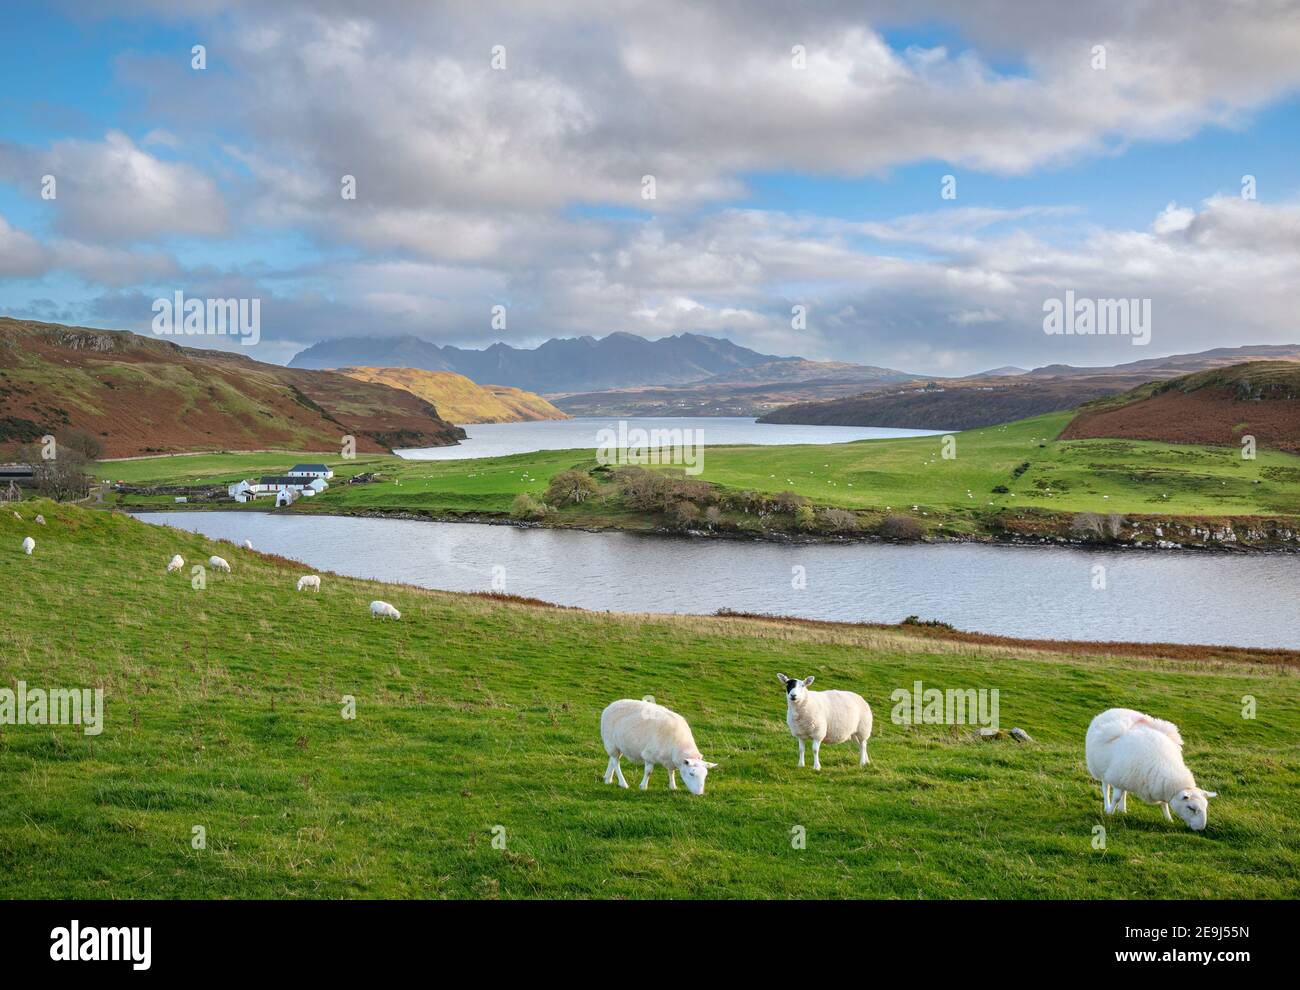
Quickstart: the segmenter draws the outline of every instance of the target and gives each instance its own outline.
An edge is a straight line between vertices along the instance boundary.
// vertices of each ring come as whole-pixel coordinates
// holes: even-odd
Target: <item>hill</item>
[[[104,689],[103,733],[89,737],[75,726],[4,725],[0,741],[0,778],[35,784],[8,788],[0,821],[0,897],[13,898],[1032,898],[1169,898],[1204,889],[1221,898],[1293,897],[1300,859],[1295,780],[1300,768],[1293,653],[1182,647],[1018,642],[943,631],[740,618],[601,614],[324,575],[320,595],[293,592],[303,565],[113,514],[39,502],[20,508],[46,516],[33,557],[18,550],[31,525],[0,513],[0,596],[11,608],[0,630],[0,683]],[[1177,718],[1198,781],[1219,791],[1205,833],[1166,823],[1151,805],[1103,820],[1099,790],[1083,770],[1083,735],[1093,714],[1120,703]],[[707,758],[718,763],[701,798],[670,790],[658,769],[647,792],[604,785],[598,713],[613,698],[649,694],[686,715]],[[869,767],[859,768],[848,746],[822,748],[823,771],[799,770],[774,672],[794,665],[823,684],[860,691],[877,711]],[[976,741],[969,726],[901,725],[890,719],[891,693],[920,679],[937,689],[998,688],[1002,727],[1023,726],[1035,742]],[[216,553],[231,561],[231,575],[209,573],[203,589],[163,570],[173,552],[194,563]],[[389,600],[403,613],[399,623],[370,620],[367,602]],[[1267,717],[1243,721],[1238,698],[1267,698]],[[51,621],[51,603],[72,601],[77,621]],[[806,827],[806,848],[792,848],[792,825]],[[1105,822],[1106,849],[1093,849],[1094,827]],[[355,699],[355,718],[340,717],[346,698]]]
[[[541,393],[587,391],[636,385],[692,382],[747,366],[782,360],[741,347],[725,339],[685,333],[652,341],[629,333],[614,333],[602,338],[588,336],[549,340],[534,349],[520,349],[500,342],[479,350],[437,345],[414,337],[349,338],[320,342],[297,354],[289,363],[292,368],[397,367],[456,372],[476,382],[493,382]]]
[[[1115,398],[1099,400],[1082,408],[1061,434],[1061,439],[1113,438],[1227,446],[1238,446],[1245,435],[1255,436],[1256,445],[1300,454],[1300,363],[1285,361],[1262,361],[1213,369],[1157,383],[1146,384]]]
[[[1028,372],[1028,376],[1051,378],[1069,376],[1123,375],[1138,374],[1149,380],[1179,376],[1194,372],[1255,361],[1300,361],[1300,344],[1279,345],[1248,345],[1232,348],[1217,348],[1201,352],[1189,353],[1140,360],[1108,367],[1085,367],[1057,364],[1040,367]]]
[[[357,380],[377,383],[405,390],[435,405],[442,417],[456,424],[499,423],[568,419],[568,415],[539,395],[509,386],[480,385],[455,372],[438,372],[407,368],[354,367],[339,369],[341,373]]]
[[[457,443],[465,432],[440,418],[435,407],[410,393],[331,372],[295,370],[258,362],[242,355],[188,347],[133,333],[0,318],[0,447],[11,447],[74,427],[100,437],[108,457],[218,449],[245,450],[272,448],[323,451],[340,449],[343,435],[356,436],[359,451],[386,451],[397,446],[439,446]]]
[[[1138,382],[1132,377],[1108,376],[1050,379],[1030,382],[1023,375],[1004,378],[982,378],[911,383],[906,389],[889,388],[847,397],[797,403],[765,413],[758,421],[773,423],[958,430],[990,426],[1075,407],[1100,397],[1120,393]]]

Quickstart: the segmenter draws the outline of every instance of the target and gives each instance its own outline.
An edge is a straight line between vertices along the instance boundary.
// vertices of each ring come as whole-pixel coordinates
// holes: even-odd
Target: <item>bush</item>
[[[714,529],[721,525],[723,521],[723,515],[721,509],[715,505],[709,505],[705,511],[705,522],[709,529]]]
[[[821,525],[829,532],[845,532],[857,529],[858,519],[855,513],[851,511],[837,508],[831,508],[825,510],[821,515]]]
[[[599,485],[587,473],[576,469],[571,469],[555,475],[551,480],[545,493],[544,500],[552,505],[559,506],[571,503],[581,503],[599,491]]]
[[[671,522],[679,528],[688,529],[699,521],[701,513],[698,507],[692,502],[683,500],[672,504],[668,510],[668,515]]]
[[[910,615],[901,620],[900,625],[905,626],[913,626],[937,628],[948,630],[955,630],[955,627],[949,623],[937,620],[922,620],[916,615]]]
[[[910,516],[899,514],[892,514],[883,518],[878,525],[876,531],[879,536],[888,540],[911,541],[922,539],[925,535],[925,527],[917,520]]]
[[[526,493],[519,493],[512,502],[510,513],[512,518],[523,520],[541,520],[546,514],[548,506]]]
[[[1005,494],[1009,492],[1009,488],[1004,485],[997,485],[992,488],[992,493],[999,494]]]
[[[817,524],[817,518],[815,510],[809,505],[799,505],[794,509],[793,516],[793,521],[796,527],[803,530],[811,530],[816,528]]]

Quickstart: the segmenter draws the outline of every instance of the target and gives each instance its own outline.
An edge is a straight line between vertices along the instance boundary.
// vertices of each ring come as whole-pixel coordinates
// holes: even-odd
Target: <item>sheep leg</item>
[[[615,772],[618,766],[618,757],[611,755],[607,767],[604,777],[604,783],[609,784],[613,781]]]
[[[1172,822],[1172,817],[1169,805],[1166,801],[1162,805],[1165,819],[1170,822]]]
[[[860,747],[861,751],[860,758],[860,766],[865,766],[870,762],[867,749],[867,738],[863,737],[860,741]]]
[[[1127,814],[1127,791],[1121,791],[1120,794],[1118,804],[1118,810],[1123,813]]]
[[[821,770],[819,758],[819,751],[821,743],[821,739],[812,739],[813,761],[813,770]]]
[[[621,757],[618,756],[613,757],[615,764],[615,772],[618,783],[621,788],[627,789],[629,786],[621,771]]]
[[[797,740],[799,749],[799,755],[797,767],[801,768],[805,766],[805,745],[804,740],[801,738]]]
[[[1103,792],[1104,814],[1109,815],[1113,813],[1114,809],[1112,802],[1112,786],[1108,783],[1103,783]]]
[[[647,790],[649,781],[653,767],[653,763],[645,763],[644,768],[644,775],[639,787],[643,790]]]
[[[676,772],[675,768],[670,768],[669,771],[669,789],[677,790]]]

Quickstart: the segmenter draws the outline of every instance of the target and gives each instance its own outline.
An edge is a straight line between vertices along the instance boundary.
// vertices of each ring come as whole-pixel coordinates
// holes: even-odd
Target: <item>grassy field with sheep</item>
[[[844,626],[737,618],[597,614],[327,576],[319,595],[293,591],[304,566],[108,512],[31,502],[0,510],[0,687],[103,687],[106,724],[97,737],[73,727],[0,725],[0,896],[11,898],[525,898],[742,897],[763,898],[1278,898],[1300,896],[1300,655],[1185,651],[1176,657],[963,640],[941,630]],[[1205,833],[1165,822],[1156,806],[1131,804],[1127,817],[1102,818],[1100,791],[1084,770],[1083,737],[1091,716],[1118,704],[1177,721],[1199,785],[1218,791]],[[704,797],[669,790],[663,769],[639,792],[639,769],[623,764],[633,789],[604,786],[598,715],[608,701],[650,695],[686,716],[712,771]],[[797,768],[776,671],[863,693],[876,712],[870,767],[859,769],[852,745],[822,748],[823,771]],[[998,689],[1002,727],[1022,726],[1035,741],[976,740],[968,727],[895,725],[889,695],[919,679],[928,687]],[[188,568],[216,552],[234,568],[193,588]],[[371,620],[366,606],[378,597],[400,608],[401,621]],[[166,562],[179,551],[187,571],[167,576]],[[1256,718],[1243,718],[1243,696],[1255,699]],[[355,697],[355,719],[343,718],[344,696]],[[30,558],[19,547],[27,535],[37,540]]]

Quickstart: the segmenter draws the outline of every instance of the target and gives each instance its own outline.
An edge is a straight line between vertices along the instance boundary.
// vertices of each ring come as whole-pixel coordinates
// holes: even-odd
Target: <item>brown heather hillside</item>
[[[481,385],[458,373],[407,368],[349,367],[338,369],[340,373],[361,381],[378,383],[407,391],[435,405],[443,418],[458,424],[497,423],[568,419],[568,415],[537,394],[509,386]]]
[[[1083,407],[1061,434],[1059,439],[1114,438],[1228,446],[1238,446],[1245,435],[1255,436],[1256,445],[1300,454],[1300,363],[1289,361],[1259,361],[1205,371],[1162,382],[1145,384],[1123,395],[1099,400]]]
[[[258,362],[239,354],[179,346],[171,342],[126,332],[0,318],[0,450],[10,451],[43,435],[81,428],[101,439],[107,457],[208,450],[285,449],[319,451],[339,450],[343,435],[355,435],[359,452],[383,452],[399,446],[438,446],[456,443],[465,432],[440,418],[434,406],[405,391],[355,380],[334,372],[298,370]]]

